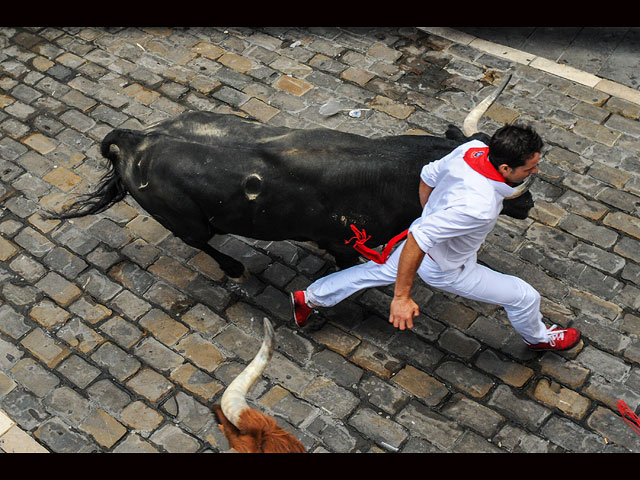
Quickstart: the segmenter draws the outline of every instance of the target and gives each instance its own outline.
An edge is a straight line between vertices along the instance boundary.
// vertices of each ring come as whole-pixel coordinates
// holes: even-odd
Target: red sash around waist
[[[392,238],[383,249],[382,254],[364,245],[371,237],[366,235],[366,232],[363,228],[360,232],[355,225],[351,224],[351,228],[355,235],[355,236],[348,240],[345,240],[345,244],[349,243],[353,240],[355,240],[354,249],[367,258],[379,264],[384,264],[387,260],[394,246],[399,242],[405,239],[408,233],[408,229]]]

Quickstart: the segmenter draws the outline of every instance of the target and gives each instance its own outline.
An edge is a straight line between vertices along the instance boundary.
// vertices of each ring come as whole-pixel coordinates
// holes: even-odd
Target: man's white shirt
[[[477,261],[477,252],[496,224],[505,197],[513,194],[515,190],[504,182],[489,179],[469,166],[463,157],[469,149],[487,147],[484,143],[477,140],[473,140],[462,145],[440,160],[425,165],[422,169],[420,177],[422,181],[433,189],[420,217],[413,222],[409,229],[421,250],[430,255],[443,271],[457,269],[468,261]]]

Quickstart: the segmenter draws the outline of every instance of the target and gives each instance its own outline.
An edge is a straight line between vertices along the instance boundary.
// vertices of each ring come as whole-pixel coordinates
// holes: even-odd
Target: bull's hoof
[[[248,278],[249,273],[243,264],[229,257],[227,258],[218,258],[218,263],[220,267],[224,273],[228,278],[240,283]]]
[[[245,268],[243,266],[243,270],[241,274],[233,276],[230,274],[227,275],[229,279],[237,283],[243,283],[249,276],[249,271]]]

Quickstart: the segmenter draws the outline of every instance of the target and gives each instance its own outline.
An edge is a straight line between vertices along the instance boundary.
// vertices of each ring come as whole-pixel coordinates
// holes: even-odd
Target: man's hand
[[[419,315],[419,310],[418,306],[411,297],[411,290],[417,270],[424,257],[425,253],[421,251],[414,238],[411,232],[409,232],[399,259],[398,266],[398,270],[394,292],[394,297],[391,303],[389,322],[401,330],[408,328],[413,328],[413,319]]]
[[[391,303],[390,312],[389,323],[392,323],[394,327],[398,328],[401,330],[405,330],[405,328],[413,328],[413,319],[419,315],[419,306],[409,297],[394,297]]]

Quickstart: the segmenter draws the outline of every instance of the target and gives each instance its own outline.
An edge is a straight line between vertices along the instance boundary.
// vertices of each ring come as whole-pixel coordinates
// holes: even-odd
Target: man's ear
[[[498,166],[498,171],[504,176],[508,175],[511,173],[512,169],[506,164],[502,164]]]

